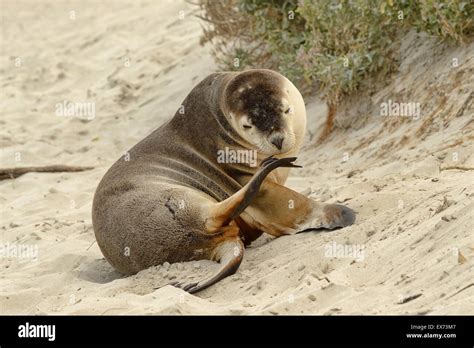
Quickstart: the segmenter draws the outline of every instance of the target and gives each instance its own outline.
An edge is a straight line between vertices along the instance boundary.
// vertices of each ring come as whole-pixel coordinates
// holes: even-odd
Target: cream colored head
[[[303,98],[295,86],[285,77],[275,71],[258,69],[259,70],[251,70],[236,74],[227,85],[225,92],[225,105],[223,109],[229,122],[238,134],[257,151],[265,155],[274,155],[292,152],[300,147],[305,133],[306,123],[306,112]]]

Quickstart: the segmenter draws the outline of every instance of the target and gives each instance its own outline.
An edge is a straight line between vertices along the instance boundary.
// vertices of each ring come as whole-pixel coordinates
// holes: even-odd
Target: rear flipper
[[[219,271],[214,275],[206,279],[204,279],[198,282],[179,282],[170,284],[190,293],[194,293],[203,290],[216,283],[224,278],[233,274],[236,272],[243,258],[244,250],[244,245],[238,236],[232,240],[228,240],[218,245],[214,250],[214,259],[222,265]]]

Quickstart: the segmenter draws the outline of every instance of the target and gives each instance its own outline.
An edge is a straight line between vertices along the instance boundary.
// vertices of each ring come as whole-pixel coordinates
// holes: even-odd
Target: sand
[[[293,171],[287,185],[320,201],[344,203],[358,212],[357,224],[334,232],[311,232],[279,238],[262,237],[246,250],[245,258],[237,273],[194,296],[165,284],[182,277],[199,277],[218,267],[209,261],[156,266],[126,278],[116,272],[104,259],[94,239],[90,215],[94,189],[109,166],[146,135],[171,117],[194,84],[217,69],[210,54],[211,47],[198,45],[202,26],[192,14],[193,6],[181,1],[2,1],[1,102],[1,167],[14,167],[55,164],[90,166],[94,169],[76,173],[28,173],[14,180],[0,180],[1,221],[0,288],[0,314],[474,314],[474,172],[473,139],[474,46],[454,47],[411,32],[400,46],[401,71],[375,94],[352,101],[340,112],[336,129],[323,145],[316,142],[325,118],[326,108],[317,95],[307,97],[308,133],[299,161],[305,168]],[[421,117],[380,117],[380,104],[389,100],[421,103]],[[61,106],[68,102],[93,104],[94,116],[74,117],[60,114]],[[12,252],[24,248],[21,258]]]

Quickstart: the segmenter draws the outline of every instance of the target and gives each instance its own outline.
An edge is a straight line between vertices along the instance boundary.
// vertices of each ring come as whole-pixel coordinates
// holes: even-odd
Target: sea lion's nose
[[[274,135],[272,138],[271,143],[276,146],[279,150],[281,150],[284,139],[285,138],[281,135]]]

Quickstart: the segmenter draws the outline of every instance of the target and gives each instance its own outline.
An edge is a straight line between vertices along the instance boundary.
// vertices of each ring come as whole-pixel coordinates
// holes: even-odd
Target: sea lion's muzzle
[[[282,134],[278,133],[273,135],[272,134],[270,142],[279,150],[281,150],[283,145],[284,137]]]

